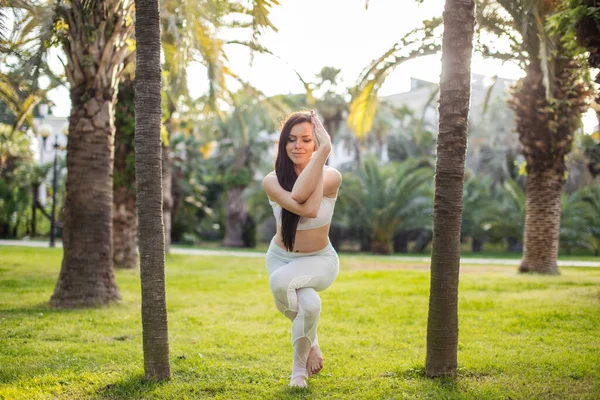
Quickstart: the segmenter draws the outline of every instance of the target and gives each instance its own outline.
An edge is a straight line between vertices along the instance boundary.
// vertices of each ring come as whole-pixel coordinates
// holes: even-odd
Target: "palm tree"
[[[207,1],[184,2],[161,0],[161,42],[164,59],[162,64],[163,86],[163,111],[162,152],[163,214],[165,233],[165,250],[170,250],[172,225],[175,216],[176,194],[179,185],[173,173],[173,151],[170,138],[176,132],[181,131],[178,118],[187,102],[191,103],[188,90],[187,68],[193,60],[199,61],[207,67],[207,77],[210,95],[206,102],[209,106],[204,110],[215,110],[217,99],[226,100],[229,90],[223,79],[214,79],[215,75],[223,78],[228,75],[234,76],[227,65],[224,46],[228,43],[218,39],[217,30],[235,22],[224,22],[225,17],[235,13],[255,15],[254,9],[261,6],[271,6],[269,1],[255,0],[252,9],[230,1],[220,1],[217,7]],[[117,105],[117,126],[115,164],[114,224],[113,249],[115,265],[135,268],[137,264],[137,224],[135,216],[135,206],[134,173],[132,165],[127,160],[133,160],[133,86],[125,93],[119,96],[119,102],[124,102],[123,106]],[[254,47],[258,51],[264,50],[252,42],[247,43],[239,41],[235,43]],[[261,22],[256,24],[258,28],[270,22],[261,18]],[[122,84],[120,90],[127,90],[128,86]],[[127,130],[131,133],[123,135]],[[119,117],[127,118],[120,121]]]
[[[225,237],[222,245],[229,247],[246,247],[243,238],[243,227],[247,220],[243,195],[244,190],[253,180],[264,154],[268,151],[271,141],[264,135],[275,130],[277,118],[286,112],[276,100],[264,98],[261,93],[247,85],[233,96],[235,107],[225,118],[219,118],[217,122],[219,139],[219,147],[216,153],[220,168],[223,173],[223,182],[227,195],[226,222]]]
[[[523,47],[528,55],[527,75],[516,86],[510,104],[515,112],[517,130],[526,161],[527,183],[527,200],[524,233],[524,246],[523,255],[519,272],[534,272],[546,274],[559,274],[557,259],[558,254],[561,210],[561,192],[565,177],[566,165],[565,158],[571,149],[575,132],[580,124],[580,116],[586,110],[587,98],[591,93],[584,79],[585,68],[572,52],[559,41],[559,37],[547,34],[544,27],[545,21],[557,9],[554,2],[537,2],[528,10],[522,2],[503,2],[505,9],[512,17],[515,24],[526,27],[523,37]]]
[[[482,222],[488,227],[486,230],[491,238],[502,239],[506,241],[508,252],[522,252],[522,246],[526,204],[526,196],[525,192],[518,182],[512,179],[505,180],[497,191],[497,196],[495,201],[491,207],[484,208]]]
[[[234,104],[233,96],[226,79],[231,78],[240,80],[228,63],[227,58],[227,45],[243,45],[253,52],[270,53],[267,49],[256,43],[262,28],[277,30],[269,19],[270,8],[279,3],[275,0],[252,0],[249,5],[239,1],[221,0],[216,2],[200,1],[182,2],[170,0],[161,0],[163,17],[161,17],[163,50],[164,54],[163,74],[165,95],[164,114],[166,133],[163,139],[163,213],[166,236],[166,247],[168,252],[171,242],[172,213],[174,205],[172,191],[173,176],[172,171],[173,159],[169,145],[169,138],[175,129],[177,122],[176,114],[181,114],[183,100],[189,100],[187,85],[187,68],[191,61],[197,61],[206,67],[208,84],[209,87],[202,112],[208,114],[214,114],[221,118],[218,101]],[[223,29],[238,28],[251,28],[252,40],[222,40],[220,33]],[[250,16],[250,21],[238,21],[240,15]]]
[[[389,74],[399,65],[414,58],[436,54],[440,49],[440,36],[441,17],[423,22],[423,26],[408,33],[397,43],[380,57],[374,60],[362,71],[356,86],[351,89],[352,100],[350,106],[350,112],[347,118],[348,127],[360,138],[371,131],[377,108],[378,100],[377,94],[379,89]]]
[[[474,176],[467,179],[464,184],[462,222],[460,235],[470,237],[472,241],[472,252],[481,252],[487,236],[485,217],[489,212],[490,206],[495,213],[497,210],[492,197],[492,186],[493,182],[490,177],[480,177]]]
[[[139,238],[141,259],[142,309],[144,368],[146,379],[165,380],[170,378],[168,331],[165,289],[165,239],[162,214],[161,127],[162,112],[161,105],[161,80],[159,7],[158,0],[135,0],[137,47],[135,89],[135,121],[136,177],[137,203],[140,234]]]
[[[457,369],[458,327],[458,291],[460,256],[460,237],[464,172],[467,142],[467,131],[470,91],[472,43],[474,31],[474,1],[454,0],[446,0],[444,14],[444,28],[442,48],[442,71],[440,81],[439,126],[436,161],[430,296],[428,318],[426,372],[429,377],[456,375]]]
[[[399,229],[408,230],[422,227],[427,224],[427,220],[431,211],[431,191],[429,183],[432,176],[431,169],[420,167],[417,161],[413,159],[398,163],[392,163],[385,167],[380,167],[374,157],[367,157],[357,171],[353,174],[347,174],[344,180],[345,189],[340,192],[339,205],[340,213],[348,217],[352,230],[364,233],[373,253],[380,254],[388,254],[392,253],[394,233]]]
[[[116,0],[101,2],[81,2],[77,0],[66,4],[61,2],[56,6],[57,16],[63,27],[58,35],[68,61],[65,70],[70,85],[72,106],[69,127],[69,139],[67,149],[67,175],[63,238],[64,255],[60,275],[50,302],[53,306],[62,307],[93,306],[105,304],[121,299],[114,277],[112,259],[112,233],[114,130],[114,110],[117,98],[118,83],[123,69],[133,58],[133,2],[129,0]]]
[[[560,10],[550,21],[553,28],[553,32],[563,37],[564,45],[571,48],[577,53],[581,53],[587,56],[587,60],[590,67],[596,69],[600,68],[600,16],[597,11],[597,0],[569,0],[561,3]],[[595,140],[589,136],[584,144],[585,152],[589,159],[588,168],[593,177],[600,175],[600,133],[595,133]],[[591,105],[600,124],[600,94],[597,92]],[[600,72],[596,72],[594,83],[600,83]]]
[[[584,80],[585,71],[572,49],[559,42],[558,35],[549,35],[546,29],[546,19],[557,11],[560,2],[537,0],[477,0],[478,51],[488,57],[517,62],[528,74],[517,86],[511,102],[516,118],[516,127],[527,163],[528,198],[527,215],[525,225],[525,249],[520,271],[558,274],[557,259],[560,218],[560,196],[565,168],[565,157],[570,151],[574,134],[586,105],[590,92]],[[367,67],[355,92],[348,121],[359,135],[369,130],[373,119],[377,89],[397,62],[387,60],[395,51],[394,47]],[[432,49],[430,42],[439,23],[434,20],[418,31],[427,34],[414,40],[411,45],[422,50],[411,57],[424,55],[423,48]],[[508,38],[510,45],[510,51],[497,50],[494,45],[493,36]]]
[[[600,255],[600,183],[596,183],[582,189],[582,199],[590,205],[593,211],[589,217],[587,224],[586,230],[591,235],[590,242],[590,246],[593,250],[596,256]]]
[[[134,83],[130,75],[126,74],[119,86],[118,99],[115,110],[115,145],[113,191],[113,261],[116,268],[136,269],[138,265],[137,235],[138,237],[135,185],[135,166],[134,145],[135,123],[134,96]]]

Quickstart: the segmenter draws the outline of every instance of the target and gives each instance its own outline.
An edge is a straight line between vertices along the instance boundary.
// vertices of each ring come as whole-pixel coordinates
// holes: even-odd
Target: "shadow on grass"
[[[431,378],[427,377],[424,367],[420,366],[418,367],[414,367],[399,371],[396,377],[400,379],[418,381],[431,389],[432,389],[432,395],[436,398],[444,398],[453,399],[460,395],[458,381],[466,372],[459,369],[457,376],[453,377],[448,376],[444,377]]]
[[[113,302],[108,304],[83,306],[77,307],[57,307],[50,305],[49,301],[47,302],[39,302],[26,307],[14,308],[0,308],[0,317],[4,316],[22,314],[29,316],[39,316],[41,312],[44,315],[88,312],[92,310],[113,310],[126,309],[130,306],[122,302]]]
[[[286,386],[280,390],[274,395],[273,399],[279,400],[304,399],[313,398],[313,394],[310,388],[300,388],[296,387],[292,388]]]
[[[142,373],[139,374],[131,375],[115,383],[108,384],[97,391],[99,398],[110,399],[123,399],[146,398],[148,394],[157,388],[168,384],[170,381],[164,381],[160,382],[146,379]]]

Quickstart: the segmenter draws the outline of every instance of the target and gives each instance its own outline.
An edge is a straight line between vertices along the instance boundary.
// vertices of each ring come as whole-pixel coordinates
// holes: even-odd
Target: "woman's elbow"
[[[302,204],[306,202],[308,198],[308,196],[300,195],[302,194],[292,193],[292,199],[299,204]]]
[[[306,216],[308,218],[316,218],[318,215],[319,209],[317,208],[314,209],[309,211]]]

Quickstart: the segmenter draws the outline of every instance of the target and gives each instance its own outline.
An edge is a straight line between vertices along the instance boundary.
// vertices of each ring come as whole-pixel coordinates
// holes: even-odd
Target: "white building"
[[[47,106],[40,104],[40,116],[35,118],[33,122],[33,132],[37,140],[34,150],[38,165],[42,165],[54,162],[55,150],[55,145],[58,145],[57,155],[60,159],[66,157],[66,151],[68,128],[69,123],[68,118],[62,117],[56,117],[51,115],[47,115]],[[46,188],[43,183],[40,187],[39,198],[42,205],[46,205]]]

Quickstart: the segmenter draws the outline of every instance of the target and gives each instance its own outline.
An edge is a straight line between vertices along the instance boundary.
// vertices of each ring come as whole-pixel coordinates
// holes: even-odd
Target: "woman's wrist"
[[[332,144],[329,142],[325,143],[321,143],[318,148],[317,151],[318,152],[324,152],[328,153],[331,152],[332,148]]]

